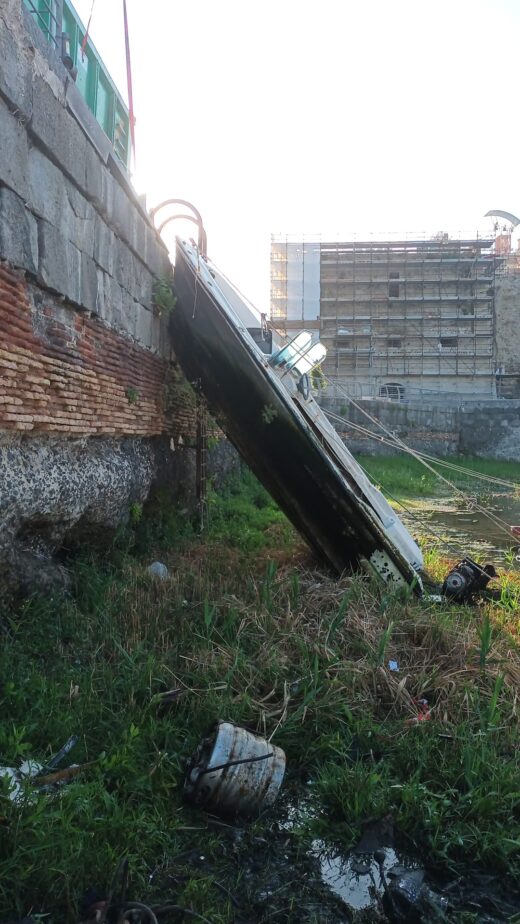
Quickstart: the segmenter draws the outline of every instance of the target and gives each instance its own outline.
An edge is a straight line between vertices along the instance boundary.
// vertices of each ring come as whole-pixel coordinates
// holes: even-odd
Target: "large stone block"
[[[144,217],[136,211],[136,220],[134,224],[134,231],[133,250],[144,264],[146,256],[146,247],[147,223]]]
[[[102,292],[99,289],[99,282],[97,268],[95,262],[89,257],[85,253],[81,253],[81,284],[80,303],[82,307],[92,312],[99,313],[99,301],[104,297]]]
[[[18,118],[10,112],[4,102],[0,99],[0,183],[7,185],[20,196],[26,200],[28,196],[29,185],[28,180],[28,145],[25,127]]]
[[[81,305],[81,252],[56,229],[51,223],[44,221],[39,221],[39,279],[43,285],[55,291],[69,299],[76,304]]]
[[[140,264],[136,260],[137,280],[138,284],[137,289],[139,301],[145,305],[150,311],[153,307],[155,278],[144,264]]]
[[[165,248],[159,241],[156,233],[153,228],[147,225],[146,232],[146,246],[144,259],[150,270],[153,274],[159,277],[167,277],[171,272],[171,265],[168,254]]]
[[[95,207],[66,179],[64,183],[65,197],[65,208],[62,223],[66,237],[80,250],[90,258],[93,258],[95,236],[96,216]]]
[[[37,221],[25,205],[24,201],[12,191],[5,187],[0,187],[0,258],[8,260],[11,264],[22,268],[36,275],[38,267],[38,234]]]
[[[128,292],[132,299],[141,302],[150,310],[152,299],[153,277],[147,266],[138,259],[130,248],[125,242],[114,236],[114,255],[113,274],[119,284]]]
[[[86,194],[88,199],[95,205],[97,209],[104,210],[103,183],[103,173],[106,169],[99,155],[92,145],[88,145],[86,149]]]
[[[91,313],[103,319],[106,319],[107,307],[106,303],[108,288],[107,275],[99,266],[95,265],[97,294],[95,306]]]
[[[115,181],[114,188],[114,197],[113,208],[111,218],[111,223],[121,238],[126,242],[131,245],[134,238],[134,224],[136,220],[136,211],[134,205],[123,188]]]
[[[138,303],[134,303],[134,308],[136,316],[136,321],[135,336],[138,342],[143,346],[149,349],[152,345],[152,312],[148,310]]]
[[[81,251],[92,257],[94,252],[95,228],[95,211],[92,205],[50,159],[37,148],[32,148],[29,153],[29,200],[32,211],[56,227],[65,239],[70,241]]]
[[[32,211],[40,217],[58,227],[60,223],[64,209],[64,189],[65,179],[62,173],[55,164],[36,147],[31,147],[29,151],[28,164],[28,170],[29,186],[28,199]]]
[[[161,353],[162,337],[162,332],[161,319],[156,314],[152,313],[151,347],[151,350],[155,353]]]
[[[18,22],[14,23],[10,21],[10,29],[0,20],[0,92],[18,112],[24,119],[30,117],[32,109],[32,83],[28,49],[20,47],[13,39],[13,26],[22,30],[21,17],[17,17]],[[9,11],[9,17],[13,16],[13,11]]]
[[[113,222],[114,202],[116,191],[116,182],[107,168],[104,165],[101,170],[102,189],[101,193],[100,212],[110,226],[113,227]]]
[[[109,274],[105,273],[98,268],[98,282],[103,279],[103,294],[98,303],[98,311],[100,316],[111,329],[128,333],[124,328],[123,311],[123,293],[120,287],[114,279]]]
[[[45,80],[35,76],[33,87],[33,111],[28,130],[64,171],[84,192],[86,188],[86,153],[89,142],[74,118],[67,110],[62,102],[58,100]]]
[[[134,269],[133,262],[135,258],[125,242],[114,236],[114,267],[113,274],[118,283],[128,292],[133,295],[134,283]]]
[[[137,314],[136,310],[137,304],[126,291],[122,291],[121,329],[125,333],[135,339],[136,334]]]
[[[115,235],[101,216],[97,214],[95,220],[93,257],[95,261],[103,270],[112,275],[114,274],[114,261],[116,249]]]

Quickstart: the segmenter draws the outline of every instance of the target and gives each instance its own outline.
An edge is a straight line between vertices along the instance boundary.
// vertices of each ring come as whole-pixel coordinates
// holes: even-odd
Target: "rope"
[[[410,455],[423,465],[439,479],[450,487],[470,508],[478,511],[511,539],[511,532],[510,525],[500,517],[480,505],[476,500],[469,498],[466,494],[432,466],[431,461],[454,471],[461,471],[475,478],[505,485],[516,489],[520,486],[514,483],[473,472],[458,466],[453,463],[445,463],[432,456],[414,450],[397,437],[376,418],[363,408],[340,386],[335,385],[351,404],[374,424],[385,432],[389,439],[388,441],[366,428],[348,421],[349,426],[404,452]],[[345,419],[326,411],[330,417],[346,423]],[[404,510],[408,509],[387,491],[388,496],[395,500]],[[266,325],[276,331],[275,325],[270,319]],[[437,537],[449,548],[448,543],[432,531],[432,535]],[[407,510],[410,516],[415,516],[411,511]],[[331,384],[328,379],[324,377],[326,383]]]
[[[429,457],[414,450],[409,447],[398,437],[376,418],[358,404],[340,385],[335,385],[351,404],[374,424],[382,429],[390,439],[386,440],[365,428],[366,433],[372,437],[388,444],[410,455],[434,474],[437,478],[445,483],[472,509],[478,510],[481,514],[511,538],[511,532],[510,525],[504,520],[480,505],[477,501],[470,498],[447,478],[446,478],[432,466],[428,460],[430,458],[436,462],[435,457]],[[363,430],[360,425],[354,425],[349,420],[347,425]],[[513,483],[505,483],[516,488],[520,487]],[[328,379],[324,377],[326,383],[331,384]],[[344,418],[339,418],[345,424]]]
[[[398,498],[385,488],[385,494],[391,499],[408,514],[410,518],[417,522],[425,533],[441,542],[446,548],[455,555],[459,557],[461,550],[464,551],[464,547],[461,541],[453,540],[458,542],[459,548],[455,548],[446,538],[432,528],[429,524],[425,524],[419,517],[417,513],[405,504],[402,500]],[[354,429],[358,429],[362,432],[366,432],[378,440],[390,446],[394,445],[389,441],[372,432],[367,430],[360,425],[354,425]],[[372,477],[369,471],[356,460],[359,466],[372,482]],[[337,419],[345,420],[342,417]],[[325,413],[330,414],[327,410]],[[483,569],[479,569],[484,573]]]
[[[390,431],[377,419],[359,405],[339,386],[338,386],[342,392],[357,410],[363,414],[373,423],[378,426],[394,441],[396,445],[416,459],[430,471],[440,480],[446,484],[459,496],[468,504],[478,511],[506,533],[510,537],[511,533],[509,524],[504,520],[491,512],[466,496],[466,494],[432,466],[426,459],[421,458],[417,452],[409,447],[398,437]]]
[[[445,460],[436,457],[415,449],[416,454],[422,458],[441,466],[449,469],[468,477],[520,491],[520,484],[475,471]],[[342,423],[352,429],[361,431],[383,443],[396,448],[400,448],[396,442],[395,437],[391,440],[386,439],[378,434],[350,420],[348,420],[332,411],[324,408],[324,413],[332,419]]]
[[[403,448],[406,444],[401,444],[395,439],[389,440],[358,424],[348,421],[348,426],[357,431],[368,435],[376,440],[401,451],[405,451],[414,456],[420,462],[427,465],[434,474],[453,488],[455,492],[459,493],[469,507],[480,512],[511,538],[511,532],[509,524],[497,515],[478,504],[477,501],[467,496],[447,479],[426,463],[419,457],[423,454],[416,453],[407,447]],[[345,423],[345,420],[332,412],[326,411],[324,412],[332,418]],[[443,464],[438,460],[433,460],[439,464]]]

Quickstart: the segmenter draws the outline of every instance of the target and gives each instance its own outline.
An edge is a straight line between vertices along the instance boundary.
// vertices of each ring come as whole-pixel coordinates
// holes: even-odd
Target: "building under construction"
[[[494,340],[495,243],[493,239],[453,239],[442,233],[433,238],[334,242],[273,237],[271,248],[271,319],[274,327],[287,337],[302,329],[313,331],[328,350],[322,369],[330,382],[346,385],[358,394],[375,395],[400,399],[421,394],[447,392],[486,397],[496,396]]]

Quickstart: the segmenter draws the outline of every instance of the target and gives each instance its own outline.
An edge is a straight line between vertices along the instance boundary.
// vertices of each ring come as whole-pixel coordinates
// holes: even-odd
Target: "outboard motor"
[[[479,592],[485,590],[490,579],[497,577],[497,573],[493,565],[481,566],[469,558],[463,558],[446,576],[442,589],[442,594],[454,602],[464,602]]]

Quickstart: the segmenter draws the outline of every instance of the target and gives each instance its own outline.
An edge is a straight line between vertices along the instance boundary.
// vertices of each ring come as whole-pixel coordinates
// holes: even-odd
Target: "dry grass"
[[[268,556],[260,556],[245,566],[238,551],[218,544],[198,544],[168,559],[171,577],[165,584],[151,582],[132,566],[124,575],[120,627],[130,652],[153,636],[158,653],[171,651],[179,632],[171,620],[171,605],[174,600],[191,626],[191,640],[179,659],[195,674],[219,673],[224,678],[236,659],[237,647],[255,653],[236,666],[230,686],[236,696],[251,696],[251,723],[270,732],[274,721],[279,729],[295,710],[303,721],[325,705],[318,697],[301,712],[301,693],[288,694],[288,684],[301,691],[313,682],[313,664],[318,663],[321,681],[334,691],[334,701],[344,700],[355,714],[384,718],[412,718],[417,714],[416,699],[426,697],[430,703],[432,717],[450,725],[469,717],[471,695],[491,696],[498,677],[504,677],[499,702],[509,723],[517,720],[520,683],[520,653],[513,634],[518,631],[518,615],[498,603],[482,602],[479,606],[439,607],[387,595],[369,577],[345,575],[339,580],[319,568],[309,568],[310,555],[303,546],[291,551],[291,564],[277,569],[270,580],[264,573]],[[486,616],[492,621],[492,645],[482,668],[480,630]],[[204,600],[216,613],[208,634],[203,624]],[[390,659],[398,662],[399,673],[387,670]],[[451,563],[446,559],[438,564],[447,571]],[[175,681],[183,683],[181,670]]]
[[[429,606],[401,594],[392,594],[366,576],[344,574],[339,580],[322,570],[281,521],[270,524],[261,505],[257,532],[248,531],[249,549],[222,536],[192,537],[174,551],[151,547],[142,561],[123,552],[118,562],[76,563],[74,598],[30,600],[22,613],[7,615],[0,659],[0,707],[11,721],[0,725],[2,762],[12,767],[28,756],[44,761],[71,734],[81,735],[74,761],[95,761],[89,774],[73,783],[62,800],[42,798],[20,810],[5,798],[1,799],[0,912],[57,909],[49,924],[74,919],[82,889],[105,878],[124,848],[135,874],[135,893],[145,900],[153,891],[150,873],[156,865],[197,846],[201,826],[187,821],[179,789],[185,762],[211,722],[220,717],[259,730],[286,750],[288,761],[287,788],[313,780],[312,797],[318,808],[297,837],[336,837],[346,849],[356,841],[364,818],[393,814],[397,831],[432,863],[453,865],[463,856],[517,876],[520,840],[518,744],[518,701],[520,658],[517,642],[520,587],[513,573],[502,579],[499,600],[468,607]],[[233,909],[216,902],[213,891],[196,880],[180,888],[179,901],[193,905],[217,924],[233,921]],[[146,565],[156,557],[166,562],[171,576],[163,583],[147,575]],[[415,724],[418,698],[428,699],[431,720]],[[173,689],[181,691],[168,711],[160,710],[161,693]],[[233,498],[233,516],[249,516]],[[429,567],[447,570],[442,561],[431,559]],[[389,670],[389,660],[398,661],[399,673]],[[222,530],[230,530],[229,520],[221,518]],[[211,837],[204,832],[206,854]]]

